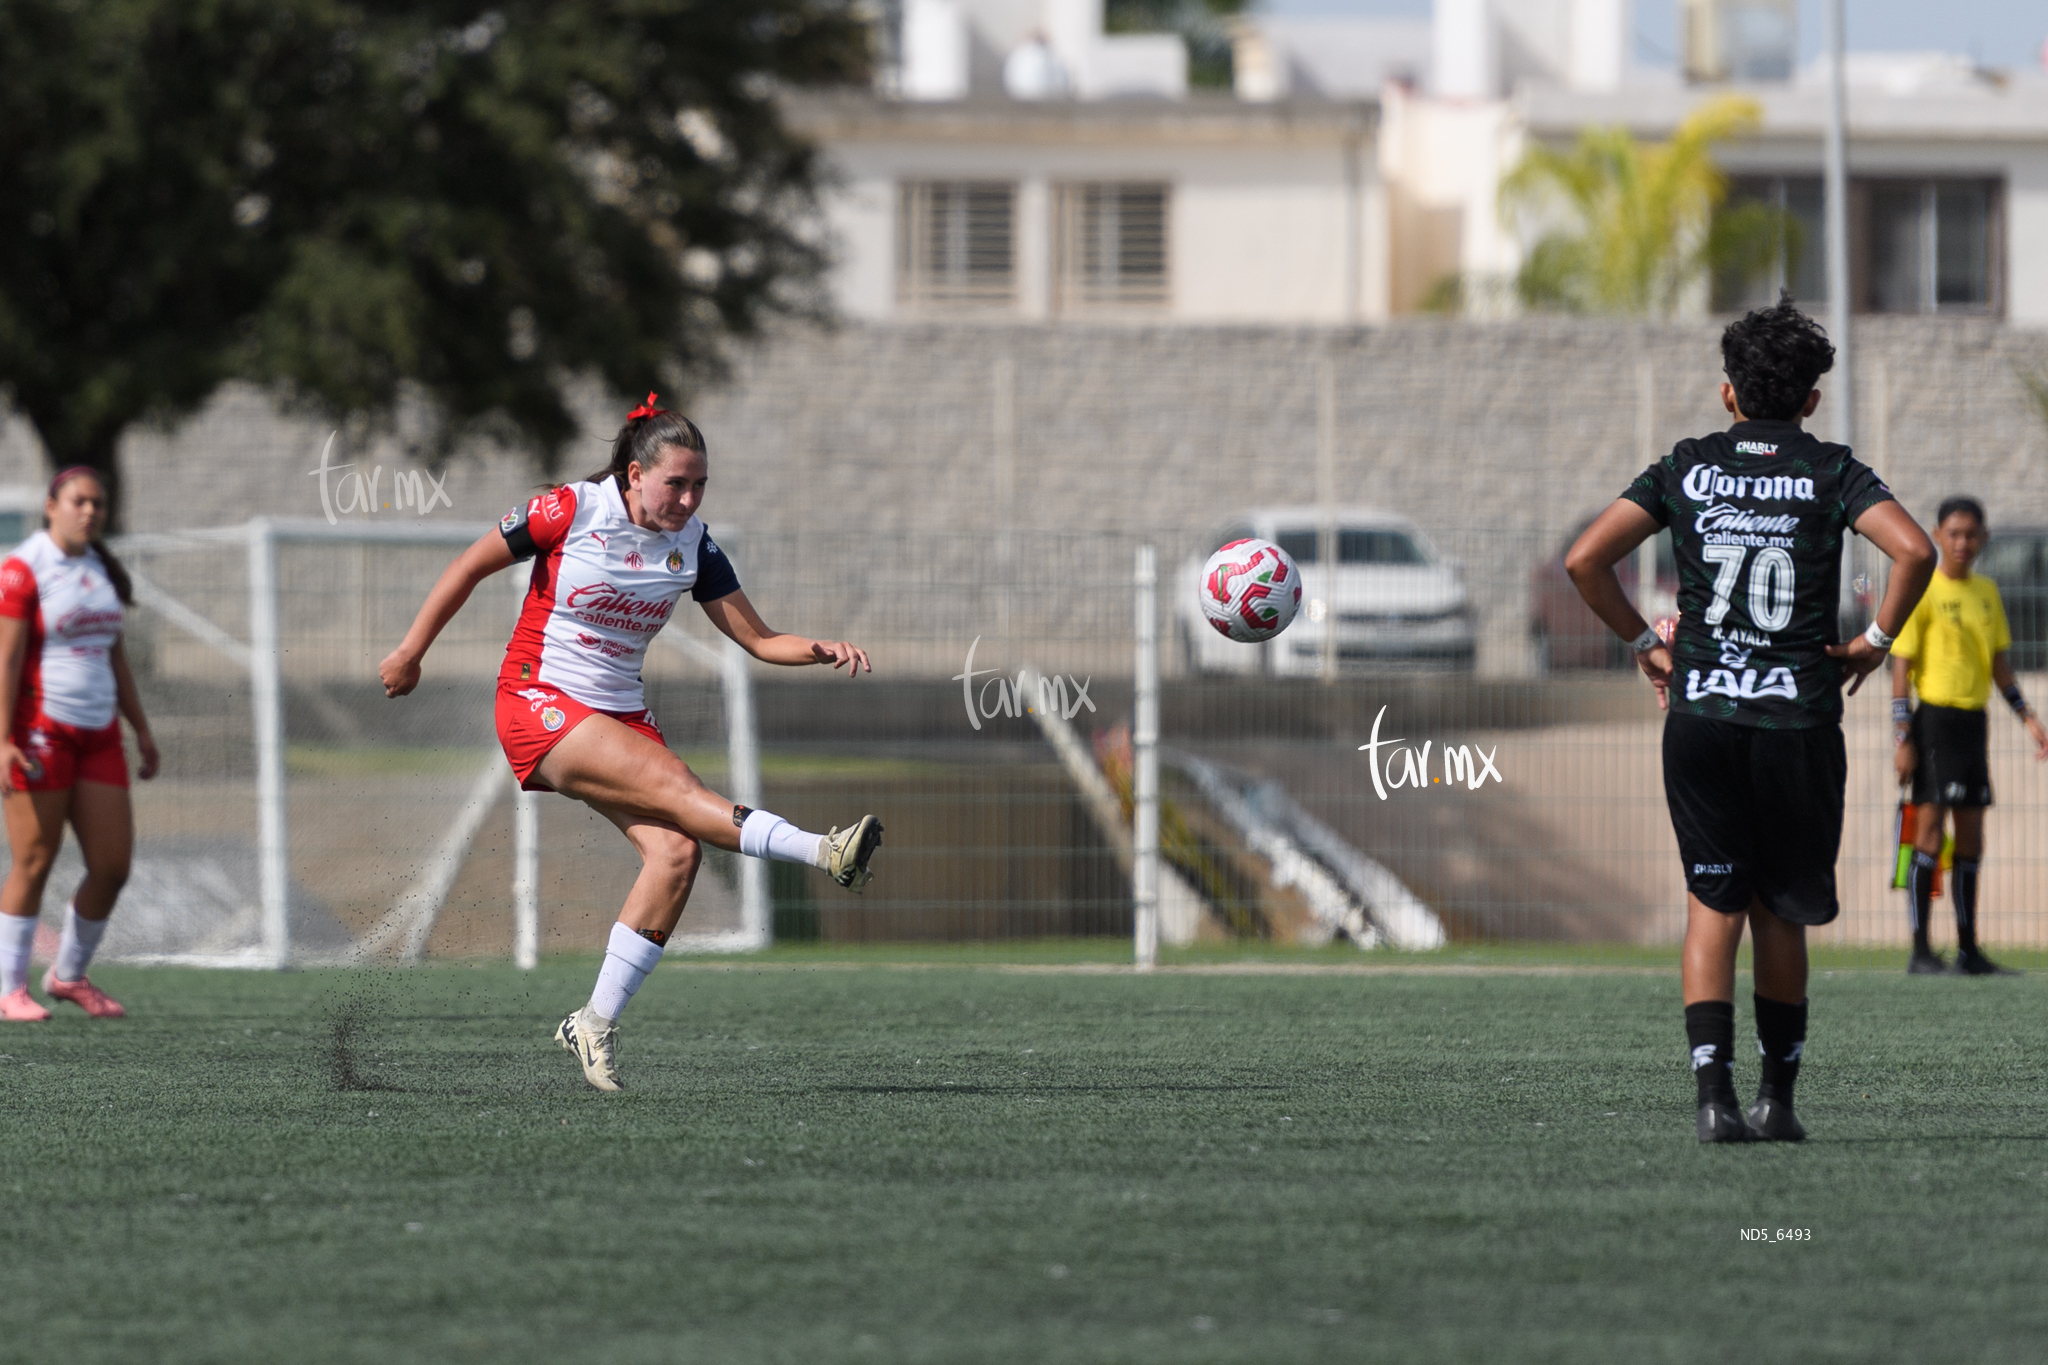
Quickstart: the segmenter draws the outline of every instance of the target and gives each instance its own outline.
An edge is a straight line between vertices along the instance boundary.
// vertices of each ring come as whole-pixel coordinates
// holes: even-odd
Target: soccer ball
[[[1246,538],[1228,543],[1211,555],[1204,565],[1199,586],[1200,602],[1205,618],[1216,631],[1234,641],[1256,644],[1273,638],[1285,630],[1297,614],[1302,592],[1299,571],[1292,557],[1266,539]]]

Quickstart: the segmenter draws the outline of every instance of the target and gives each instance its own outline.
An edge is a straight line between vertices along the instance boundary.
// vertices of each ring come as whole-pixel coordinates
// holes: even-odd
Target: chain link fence
[[[648,698],[673,748],[719,791],[737,792],[735,724],[751,738],[761,805],[820,831],[873,810],[888,827],[873,886],[854,898],[806,868],[765,868],[751,913],[742,859],[711,853],[682,928],[711,942],[939,940],[1131,934],[1132,561],[1140,543],[1156,544],[1160,569],[1162,931],[1170,943],[1242,939],[1416,949],[1465,941],[1667,945],[1682,933],[1685,893],[1660,785],[1660,718],[1649,691],[1561,577],[1569,526],[1547,534],[1408,528],[1409,551],[1366,548],[1319,578],[1308,546],[1310,602],[1289,632],[1264,647],[1215,643],[1199,621],[1190,571],[1216,542],[1212,533],[758,534],[720,529],[751,599],[773,627],[861,644],[876,662],[872,678],[751,665],[743,716],[702,615],[682,609],[647,658]],[[637,873],[637,859],[610,824],[561,797],[533,798],[529,839],[492,728],[495,679],[527,569],[483,584],[431,653],[417,693],[387,701],[375,673],[470,527],[418,540],[275,537],[267,568],[241,528],[125,542],[141,593],[126,638],[165,760],[161,777],[135,786],[138,856],[106,952],[132,959],[269,963],[266,914],[283,913],[293,961],[592,950]],[[1904,894],[1891,889],[1896,798],[1883,678],[1847,703],[1850,781],[1839,877],[1844,914],[1816,938],[1855,945],[1905,942]],[[1990,725],[1997,804],[1989,815],[1979,917],[1987,944],[2048,947],[2048,777],[2000,706]],[[2006,590],[2023,668],[2043,664],[2039,588],[2015,572]],[[265,761],[281,770],[282,890],[266,890]],[[1669,572],[1649,551],[1624,568],[1629,589],[1655,608]],[[265,640],[274,639],[275,759],[265,760]],[[1859,543],[1849,577],[1881,581],[1882,568]],[[67,852],[48,899],[56,908],[78,865]],[[535,918],[520,948],[521,879]]]

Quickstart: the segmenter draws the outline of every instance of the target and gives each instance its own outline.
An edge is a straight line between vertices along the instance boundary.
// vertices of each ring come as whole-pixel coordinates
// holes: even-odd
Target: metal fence
[[[700,614],[680,610],[647,663],[649,699],[672,745],[715,787],[819,830],[873,810],[888,830],[869,893],[855,899],[810,870],[712,855],[683,926],[705,943],[734,948],[765,939],[995,939],[1132,933],[1136,771],[1133,565],[1140,544],[1155,544],[1159,569],[1159,929],[1168,942],[1255,938],[1423,949],[1442,942],[1671,943],[1682,931],[1685,892],[1661,793],[1660,713],[1601,628],[1557,584],[1566,535],[1460,529],[1423,541],[1434,606],[1415,606],[1416,587],[1332,598],[1271,645],[1213,650],[1196,621],[1187,567],[1214,545],[1204,534],[720,535],[770,625],[865,646],[878,672],[853,682],[820,669],[738,668]],[[139,857],[107,952],[212,961],[347,960],[402,954],[518,956],[596,946],[638,869],[612,826],[561,797],[515,797],[491,729],[494,682],[525,570],[485,584],[435,647],[416,695],[388,702],[374,675],[466,530],[409,543],[271,529],[130,540],[141,596],[129,645],[165,757],[163,776],[136,788]],[[1883,679],[1848,702],[1849,800],[1839,873],[1844,915],[1818,937],[1851,944],[1905,941],[1903,894],[1890,889],[1896,799]],[[1997,804],[1988,819],[1980,920],[1989,944],[2048,945],[2048,779],[2001,708],[1990,729]],[[1663,580],[1648,553],[1630,586],[1649,600]],[[1850,575],[1881,578],[1880,565],[1858,558]]]

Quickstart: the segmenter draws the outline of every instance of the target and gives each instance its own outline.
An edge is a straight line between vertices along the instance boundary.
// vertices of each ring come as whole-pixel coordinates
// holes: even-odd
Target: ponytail
[[[131,576],[104,540],[95,539],[88,543],[99,558],[106,576],[123,606],[132,606],[134,601]]]
[[[607,466],[586,476],[586,482],[599,482],[609,477],[615,480],[622,495],[626,491],[628,466],[637,462],[644,469],[651,469],[659,462],[660,452],[671,444],[695,453],[707,453],[706,443],[699,429],[683,414],[654,407],[656,395],[650,392],[645,403],[633,410],[613,441],[611,458]]]

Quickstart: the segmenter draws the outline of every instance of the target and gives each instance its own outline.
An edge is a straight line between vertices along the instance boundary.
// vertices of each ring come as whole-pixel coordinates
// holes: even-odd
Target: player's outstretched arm
[[[1634,643],[1650,629],[1621,586],[1614,567],[1660,528],[1654,518],[1635,502],[1618,499],[1591,523],[1567,553],[1565,563],[1567,573],[1591,609],[1616,634]],[[1634,653],[1638,665],[1655,690],[1660,708],[1665,707],[1674,664],[1666,644],[1660,643]]]
[[[515,562],[503,535],[494,528],[461,553],[439,577],[400,645],[383,660],[378,671],[388,697],[401,697],[414,689],[420,678],[420,661],[444,627],[465,602],[478,583]]]
[[[2048,761],[2048,729],[2044,727],[2037,713],[2021,694],[2016,675],[2011,665],[2008,651],[2000,650],[1993,656],[1992,669],[1994,682],[2022,722],[2035,746],[2037,760]]]
[[[1925,532],[1896,501],[1884,501],[1871,506],[1853,524],[1853,529],[1878,546],[1893,562],[1885,593],[1872,622],[1888,638],[1900,634],[1931,579],[1936,563],[1936,552]],[[1849,695],[1856,694],[1866,677],[1886,658],[1889,646],[1880,646],[1864,635],[1850,641],[1826,647],[1827,654],[1841,661],[1850,676]]]
[[[848,678],[856,676],[864,668],[871,673],[873,668],[864,651],[846,641],[823,641],[771,631],[741,589],[701,605],[710,622],[754,657],[768,663],[791,666],[831,663],[832,668],[848,667]]]

